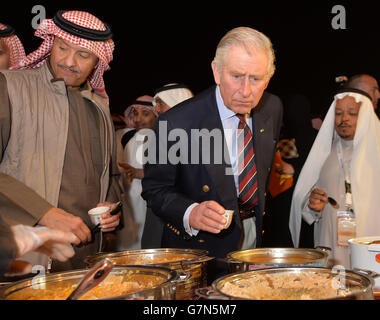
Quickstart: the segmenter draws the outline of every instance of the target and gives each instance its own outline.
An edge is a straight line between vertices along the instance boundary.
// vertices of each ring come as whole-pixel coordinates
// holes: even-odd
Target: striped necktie
[[[236,114],[239,120],[238,131],[238,136],[237,140],[238,144],[238,172],[239,176],[238,180],[239,184],[239,204],[241,211],[241,219],[243,220],[253,216],[253,207],[258,204],[257,179],[257,174],[253,141],[253,137],[250,129],[246,122],[244,115]]]

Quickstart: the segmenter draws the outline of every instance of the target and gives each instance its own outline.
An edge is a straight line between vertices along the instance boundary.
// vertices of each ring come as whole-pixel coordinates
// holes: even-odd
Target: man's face
[[[353,140],[355,135],[356,128],[359,111],[361,103],[357,103],[353,97],[347,96],[342,99],[337,100],[335,110],[335,129],[337,133],[342,139],[347,140]]]
[[[6,46],[4,42],[0,40],[0,70],[5,70],[9,68],[10,66],[10,55],[8,47]]]
[[[146,108],[134,108],[133,111],[133,120],[137,131],[141,129],[154,129],[155,125],[157,119],[153,111]]]
[[[261,98],[264,91],[267,87],[269,80],[267,76],[268,65],[269,61],[266,52],[251,45],[247,48],[240,46],[231,46],[226,56],[225,64],[222,70],[218,70],[214,60],[212,63],[212,68],[215,81],[220,87],[220,91],[225,105],[235,113],[243,114],[248,113],[257,105]]]
[[[378,105],[377,106],[378,101],[380,98],[380,94],[379,87],[378,83],[375,78],[371,77],[364,77],[365,85],[364,91],[365,91],[371,96],[373,105],[375,110],[377,109]]]
[[[84,48],[57,37],[56,37],[54,41],[50,58],[50,62],[55,78],[62,78],[67,86],[81,86],[87,79],[96,65],[98,60],[96,56],[90,51]]]
[[[157,111],[160,114],[164,113],[170,109],[170,106],[166,104],[163,100],[158,97],[155,100]]]

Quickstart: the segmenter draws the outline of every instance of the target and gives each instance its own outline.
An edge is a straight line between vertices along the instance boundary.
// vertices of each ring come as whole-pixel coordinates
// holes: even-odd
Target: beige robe
[[[81,218],[88,226],[92,226],[87,211],[98,204],[100,192],[100,176],[103,170],[103,147],[102,133],[105,129],[98,112],[92,102],[82,97],[78,88],[67,88],[69,104],[69,126],[65,156],[58,202],[58,207]],[[53,206],[22,183],[7,175],[0,174],[0,214],[11,224],[21,223],[31,225],[36,225],[38,220]],[[0,161],[11,133],[11,121],[12,107],[8,97],[5,77],[0,73],[0,143],[1,148]],[[75,248],[76,255],[67,262],[63,263],[54,260],[51,271],[61,271],[86,267],[83,261],[86,256],[95,254],[99,244],[99,232],[90,244]],[[119,201],[120,193],[116,180],[111,178],[107,200],[112,202]],[[33,254],[25,259],[37,263],[46,263],[46,260],[41,260]]]

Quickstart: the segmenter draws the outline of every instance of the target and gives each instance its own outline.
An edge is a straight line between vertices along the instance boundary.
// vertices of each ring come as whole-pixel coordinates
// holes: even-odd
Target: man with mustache
[[[336,94],[299,177],[293,196],[289,224],[294,245],[298,248],[301,222],[302,218],[310,225],[314,225],[314,237],[315,245],[330,248],[329,261],[329,266],[342,265],[346,268],[350,268],[349,249],[347,240],[354,237],[375,236],[379,234],[380,216],[377,211],[380,205],[380,199],[378,195],[380,176],[380,125],[373,108],[371,96],[365,92],[354,88],[343,88]]]
[[[114,134],[103,77],[104,70],[108,70],[114,48],[111,31],[107,25],[88,12],[76,11],[59,11],[53,18],[43,20],[34,34],[44,40],[40,47],[8,71],[1,71],[0,77],[0,193],[1,215],[9,225],[22,224],[31,226],[40,225],[73,233],[78,238],[75,257],[66,263],[53,262],[52,271],[58,271],[85,267],[83,260],[87,255],[96,253],[100,239],[99,233],[92,235],[90,229],[92,225],[87,213],[89,209],[101,205],[112,207],[112,203],[119,200],[120,192],[115,177],[118,173],[114,155],[115,151]],[[100,231],[107,232],[113,231],[119,224],[120,215],[110,216],[109,211],[103,214]],[[32,263],[46,265],[48,261],[47,257],[30,257]]]
[[[160,125],[167,125],[169,136],[172,129],[185,130],[189,141],[180,145],[187,147],[188,155],[184,161],[163,163],[157,158],[157,164],[148,163],[144,168],[143,190],[142,195],[153,212],[164,220],[165,226],[162,238],[162,246],[201,249],[208,250],[211,256],[225,257],[228,252],[260,246],[261,238],[262,219],[267,179],[271,168],[279,133],[282,116],[282,104],[278,97],[264,92],[274,72],[274,54],[270,40],[262,33],[248,27],[240,27],[229,31],[219,43],[214,60],[211,65],[216,85],[160,115],[156,128],[157,154],[171,154],[170,149],[176,142],[160,135]],[[190,138],[194,129],[201,129],[205,132],[219,134],[220,139],[210,139],[210,148],[203,146],[204,139],[197,141]],[[226,209],[234,211],[233,221],[229,227],[225,229],[226,219],[223,215]],[[226,271],[226,264],[217,266],[209,276],[214,277]],[[228,155],[220,159],[216,158],[218,153]]]

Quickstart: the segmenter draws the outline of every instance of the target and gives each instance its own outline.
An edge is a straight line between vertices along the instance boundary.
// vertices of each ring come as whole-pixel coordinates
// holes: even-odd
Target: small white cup
[[[232,221],[233,216],[234,212],[234,210],[225,210],[225,213],[223,215],[227,221],[226,222],[224,228],[224,229],[228,229]]]
[[[95,225],[99,224],[102,219],[102,214],[110,210],[111,209],[107,206],[101,206],[92,209],[88,211],[88,213],[90,217],[93,224]]]

